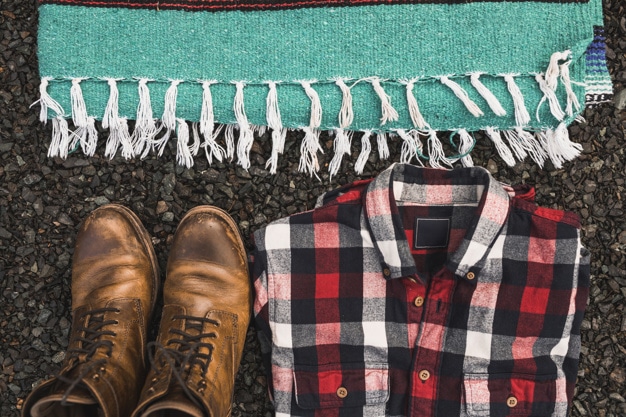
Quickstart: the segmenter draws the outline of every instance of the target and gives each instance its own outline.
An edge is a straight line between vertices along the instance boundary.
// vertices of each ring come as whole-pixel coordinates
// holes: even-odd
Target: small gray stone
[[[42,325],[45,325],[52,314],[52,311],[49,310],[44,308],[44,309],[41,310],[37,319],[37,322]]]
[[[10,239],[13,236],[11,232],[0,226],[0,238],[6,239]]]
[[[32,185],[38,183],[42,178],[40,175],[36,174],[32,173],[34,174],[29,174],[25,176],[23,180],[25,185]]]
[[[110,200],[107,198],[103,196],[99,196],[94,199],[95,204],[96,204],[99,206],[105,205],[110,203]]]
[[[620,110],[622,110],[626,108],[626,89],[623,89],[617,93],[614,97],[614,103],[616,108]]]
[[[61,351],[62,352],[58,352],[54,355],[53,355],[51,359],[53,363],[61,363],[65,358],[65,352]]]

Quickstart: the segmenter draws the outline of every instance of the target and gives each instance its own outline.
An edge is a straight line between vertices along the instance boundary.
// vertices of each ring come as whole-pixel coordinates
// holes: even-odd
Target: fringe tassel
[[[88,115],[80,84],[85,78],[75,78],[71,80],[72,85],[70,91],[71,106],[72,112],[72,118],[73,122],[76,127],[84,127],[87,125],[87,121]]]
[[[511,167],[515,166],[515,160],[511,151],[507,145],[504,142],[499,131],[492,127],[488,127],[484,129],[486,133],[493,143],[498,153],[508,166]]]
[[[360,176],[363,172],[365,165],[368,160],[369,156],[371,152],[371,143],[370,139],[372,132],[368,130],[365,130],[361,138],[361,151],[358,157],[354,167],[356,174]]]
[[[112,159],[115,155],[119,146],[122,146],[122,156],[126,159],[133,158],[134,152],[128,128],[127,119],[119,117],[119,94],[117,86],[117,79],[107,78],[106,80],[110,88],[110,95],[102,121],[102,127],[110,131],[106,146],[105,155]]]
[[[505,136],[511,145],[512,148],[520,160],[524,159],[528,154],[531,158],[531,159],[541,167],[544,165],[547,154],[542,145],[541,142],[530,133],[520,128],[514,130],[505,131]]]
[[[194,162],[191,150],[189,146],[189,142],[190,136],[189,128],[185,120],[177,118],[178,129],[177,130],[177,152],[176,157],[178,165],[183,165],[187,168],[191,168],[193,166]]]
[[[566,112],[569,117],[572,117],[574,113],[572,107],[573,105],[578,113],[581,109],[581,106],[579,102],[577,97],[572,88],[570,76],[569,67],[571,61],[568,61],[560,65],[561,80],[565,88],[567,95],[567,101]]]
[[[191,145],[190,150],[191,154],[195,157],[198,153],[201,145],[200,135],[195,134],[193,138],[194,140],[193,144]],[[197,122],[193,122],[195,123],[192,123],[192,126],[196,132],[198,131]]]
[[[86,156],[90,157],[94,155],[96,150],[98,138],[98,132],[95,126],[95,117],[88,117],[87,121],[87,125],[83,128],[78,128],[73,134],[75,135],[75,139],[70,145],[69,149],[74,149],[77,142],[80,142],[81,147],[83,152]],[[86,141],[84,143],[82,139],[86,137]]]
[[[225,128],[225,132],[224,137],[225,135],[226,149],[226,155],[231,162],[234,157],[235,147],[235,143],[234,134],[235,124],[228,124]]]
[[[221,163],[226,152],[221,146],[217,144],[216,139],[221,129],[221,127],[216,130],[214,116],[212,94],[210,88],[210,86],[218,82],[214,80],[202,81],[203,92],[202,105],[199,127],[199,132],[204,136],[204,141],[200,146],[204,148],[206,157],[209,164],[212,164],[213,158],[216,158]],[[198,127],[194,126],[196,130]],[[230,156],[232,159],[232,152]]]
[[[67,157],[69,145],[69,129],[67,121],[61,114],[52,119],[52,138],[48,152],[48,157],[54,157],[58,156],[64,159]]]
[[[547,100],[549,104],[550,110],[552,114],[557,120],[561,121],[564,119],[565,115],[556,96],[555,91],[548,86],[546,81],[541,73],[537,73],[535,78],[541,90],[544,94],[537,107],[536,114],[537,121],[541,121],[540,120],[539,112],[544,102]]]
[[[475,140],[466,129],[461,129],[458,131],[460,142],[458,149],[461,155],[465,155],[460,158],[461,162],[464,167],[473,167],[474,165],[473,161],[469,153],[470,153],[475,144]]]
[[[213,134],[215,126],[212,95],[210,86],[218,82],[214,80],[202,81],[203,93],[202,104],[199,129],[201,134],[205,137],[205,141],[210,140],[215,136]]]
[[[164,100],[164,111],[161,119],[164,126],[170,132],[176,130],[176,117],[177,95],[178,91],[177,90],[178,85],[182,83],[182,80],[171,80],[170,86],[166,92]]]
[[[529,124],[531,120],[530,116],[524,102],[524,98],[521,91],[515,82],[513,74],[505,74],[503,76],[514,103],[516,126],[523,127]]]
[[[301,144],[301,155],[299,167],[299,172],[307,172],[311,176],[315,175],[317,178],[317,171],[319,171],[319,165],[317,153],[323,151],[319,142],[319,130],[308,127],[304,127],[303,129],[305,136]]]
[[[346,79],[335,79],[335,84],[341,89],[342,93],[342,105],[338,117],[339,124],[340,128],[344,129],[348,127],[352,124],[354,118],[352,97],[350,88],[345,83]]]
[[[377,146],[380,160],[385,160],[389,158],[390,154],[388,146],[387,138],[387,134],[383,132],[379,132],[376,134],[377,140]]]
[[[141,155],[141,158],[145,158],[150,150],[150,144],[152,144],[160,130],[157,126],[157,121],[153,116],[150,94],[147,84],[151,80],[144,78],[138,79],[138,88],[139,102],[137,110],[137,118],[134,131],[130,138],[133,145],[135,155]]]
[[[413,92],[414,84],[418,79],[412,79],[401,83],[406,85],[406,91],[407,101],[409,112],[413,125],[419,129],[424,129],[429,127],[420,111],[417,101]]]
[[[244,97],[243,90],[246,85],[242,82],[236,82],[236,91],[233,108],[239,129],[239,137],[237,147],[237,155],[238,159],[237,163],[246,170],[250,168],[250,163],[249,154],[254,140],[254,136],[245,112],[244,103]]]
[[[311,176],[319,170],[319,166],[317,154],[318,151],[323,153],[319,140],[319,128],[321,124],[322,116],[322,108],[318,93],[311,87],[311,82],[307,81],[300,82],[311,102],[311,108],[310,123],[308,127],[303,128],[305,136],[301,145],[301,155],[299,167],[299,172],[308,172]]]
[[[128,133],[128,124],[126,118],[118,118],[115,123],[114,127],[111,127],[109,136],[107,140],[105,151],[105,157],[113,158],[117,152],[118,149],[121,145],[122,149],[121,155],[126,159],[132,158],[134,154],[130,140],[130,136]]]
[[[390,96],[386,94],[380,83],[382,81],[378,78],[371,78],[369,80],[373,87],[381,102],[381,111],[382,115],[381,120],[381,125],[384,125],[388,122],[398,121],[399,117],[398,113],[391,104],[391,100]]]
[[[427,146],[428,146],[429,159],[431,167],[436,168],[444,168],[440,163],[440,162],[452,168],[452,162],[446,158],[444,152],[443,147],[437,135],[436,130],[429,130]]]
[[[53,78],[51,77],[42,77],[39,90],[40,94],[40,99],[34,102],[30,107],[31,107],[38,103],[40,104],[40,122],[46,125],[48,118],[48,109],[52,109],[56,114],[58,116],[65,116],[65,112],[59,103],[52,98],[48,93],[47,90],[49,83]]]
[[[165,148],[167,142],[176,129],[176,118],[177,96],[178,91],[177,90],[178,85],[182,83],[182,80],[171,80],[170,86],[166,92],[164,100],[164,111],[161,120],[161,125],[159,130],[165,128],[165,134],[160,139],[152,141],[152,146],[158,148],[158,155],[161,156]]]
[[[508,130],[502,132],[507,140],[512,150],[519,161],[523,161],[528,155],[524,149],[521,143],[519,137],[515,133],[515,131]]]
[[[472,85],[477,91],[486,101],[493,112],[498,116],[506,116],[506,112],[499,101],[491,91],[479,80],[481,73],[477,72],[478,73],[470,73],[470,80]]]
[[[555,130],[550,129],[546,131],[546,147],[547,153],[554,166],[559,170],[562,166],[563,162],[570,161],[578,157],[583,149],[580,144],[571,142],[567,128],[565,124],[561,123]]]
[[[74,149],[77,143],[79,143],[83,152],[86,156],[93,156],[97,145],[98,133],[95,127],[95,118],[88,115],[80,83],[85,78],[76,78],[72,80],[72,86],[70,90],[73,123],[77,128],[72,134],[75,138],[69,146],[69,149]]]
[[[559,72],[559,62],[568,60],[570,55],[571,55],[571,51],[567,50],[566,51],[553,53],[550,59],[550,63],[545,73],[545,80],[547,85],[550,90],[555,91],[557,88]]]
[[[270,174],[275,174],[277,170],[278,155],[283,153],[287,131],[283,126],[280,111],[278,104],[277,88],[275,82],[268,82],[269,90],[266,102],[266,110],[268,127],[272,129],[272,151],[270,159],[266,162],[266,168],[269,167]]]
[[[351,141],[351,137],[352,133],[340,128],[335,130],[335,135],[336,135],[333,146],[334,148],[334,155],[329,165],[329,169],[330,179],[338,173],[341,166],[342,157],[346,154],[350,154]]]
[[[267,126],[263,125],[256,125],[250,124],[252,132],[258,136],[263,136],[267,131]]]
[[[318,93],[311,87],[311,83],[315,81],[302,81],[301,84],[304,89],[306,94],[311,101],[311,105],[310,120],[309,127],[313,129],[317,129],[321,126],[322,114],[322,108]]]
[[[199,146],[204,149],[206,158],[210,166],[214,158],[221,162],[223,157],[227,153],[221,146],[217,144],[216,139],[223,127],[223,125],[219,125],[214,131],[212,137],[208,138],[205,135],[205,140],[201,143],[199,128],[199,123],[194,123],[192,127],[193,128],[194,140],[198,142]]]
[[[334,155],[329,165],[329,173],[331,178],[337,174],[341,166],[342,159],[345,154],[349,155],[350,153],[351,142],[353,133],[344,130],[351,125],[354,117],[351,92],[349,87],[345,83],[343,79],[336,79],[335,84],[342,90],[342,106],[338,116],[338,120],[340,128],[335,130],[336,136],[334,142]]]
[[[395,131],[403,141],[401,149],[400,162],[403,163],[410,163],[414,157],[420,166],[424,166],[419,156],[419,153],[423,153],[423,147],[421,142],[419,138],[418,132],[413,130],[408,132],[403,129],[399,129]]]
[[[460,85],[455,82],[451,80],[446,76],[442,76],[440,79],[441,83],[445,85],[451,89],[457,98],[461,100],[467,109],[473,116],[478,117],[485,115],[480,108],[472,101],[467,93]]]

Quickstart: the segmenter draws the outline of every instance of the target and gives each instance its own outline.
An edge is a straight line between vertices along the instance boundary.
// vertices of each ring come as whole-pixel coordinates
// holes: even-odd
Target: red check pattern
[[[253,276],[256,293],[254,310],[277,416],[567,416],[576,380],[580,342],[580,326],[586,304],[589,281],[589,252],[581,246],[578,219],[574,214],[535,206],[532,188],[502,186],[481,167],[442,171],[397,164],[371,180],[358,182],[321,196],[314,210],[281,219],[256,232]],[[415,226],[418,219],[444,219],[447,247],[414,246],[419,231]]]

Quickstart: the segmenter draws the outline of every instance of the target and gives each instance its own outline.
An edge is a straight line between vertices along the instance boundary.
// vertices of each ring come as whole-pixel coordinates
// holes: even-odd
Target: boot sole
[[[160,269],[154,248],[152,242],[151,237],[136,214],[125,206],[114,204],[107,204],[95,210],[112,209],[120,213],[129,221],[147,252],[148,254],[153,271],[153,282],[150,311],[150,318],[152,319],[156,306],[156,302],[160,287]]]

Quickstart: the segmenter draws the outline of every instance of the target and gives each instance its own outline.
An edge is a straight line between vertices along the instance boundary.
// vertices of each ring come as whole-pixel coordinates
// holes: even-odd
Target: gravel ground
[[[38,110],[28,106],[37,99],[38,85],[36,46],[37,16],[34,0],[1,0],[0,9],[0,306],[0,416],[17,416],[24,399],[34,384],[53,374],[63,359],[70,323],[70,264],[77,225],[93,209],[109,202],[121,203],[135,210],[151,234],[162,267],[177,223],[187,210],[201,204],[212,204],[227,210],[238,223],[244,236],[276,219],[311,208],[320,193],[357,179],[353,169],[359,146],[350,158],[345,158],[340,175],[330,182],[325,172],[319,180],[297,173],[300,135],[289,136],[286,154],[280,159],[279,174],[271,177],[263,168],[270,152],[268,136],[255,142],[252,153],[252,167],[248,173],[231,163],[210,165],[198,157],[194,169],[183,169],[173,164],[175,149],[167,149],[163,158],[129,162],[102,158],[103,147],[89,160],[74,155],[63,162],[45,157],[51,131],[37,121]],[[542,205],[572,210],[582,217],[585,244],[592,252],[592,283],[590,300],[582,330],[583,345],[573,416],[626,416],[626,230],[623,205],[625,194],[624,138],[626,129],[626,2],[622,0],[605,0],[605,21],[607,30],[609,67],[615,83],[615,102],[584,113],[587,122],[570,128],[574,140],[584,145],[584,155],[561,170],[539,170],[535,165],[520,165],[513,169],[506,167],[484,139],[473,152],[475,163],[488,167],[499,180],[510,183],[529,182],[537,186],[537,202]],[[272,407],[266,395],[266,383],[254,330],[250,328],[236,385],[234,416],[272,416]],[[372,177],[388,165],[373,153],[362,177]],[[322,137],[328,152],[321,158],[324,165],[329,163],[333,141]],[[398,144],[390,144],[392,155],[399,156]]]

